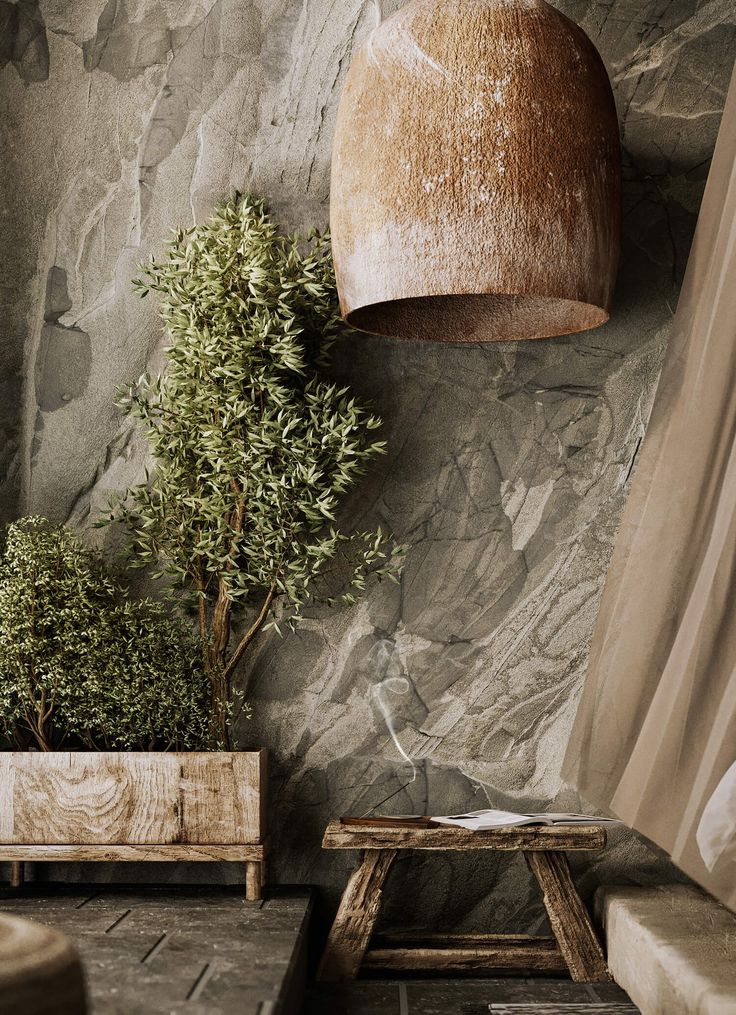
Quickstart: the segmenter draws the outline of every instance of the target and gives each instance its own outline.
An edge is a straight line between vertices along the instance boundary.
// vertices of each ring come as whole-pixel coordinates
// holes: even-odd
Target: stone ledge
[[[619,886],[600,888],[596,896],[596,909],[605,931],[610,972],[645,1015],[733,1015],[736,1009],[736,916],[715,900],[694,886],[674,884],[654,887]]]

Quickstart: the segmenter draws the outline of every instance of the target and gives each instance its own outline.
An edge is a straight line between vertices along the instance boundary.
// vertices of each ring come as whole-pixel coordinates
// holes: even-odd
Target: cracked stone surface
[[[556,5],[585,28],[604,58],[613,80],[622,127],[625,186],[624,244],[614,316],[604,328],[573,337],[517,345],[462,347],[358,338],[338,357],[334,373],[377,404],[390,450],[344,510],[347,526],[386,525],[411,546],[401,586],[377,585],[356,607],[312,613],[293,636],[263,638],[242,673],[255,716],[242,730],[245,745],[266,745],[272,753],[273,876],[321,884],[330,904],[343,884],[353,857],[320,852],[321,830],[330,817],[372,809],[433,813],[486,806],[568,809],[584,806],[560,780],[559,769],[585,669],[588,642],[629,476],[644,432],[736,52],[736,8],[731,0],[558,0]],[[200,219],[234,188],[262,192],[287,227],[304,227],[328,219],[330,149],[336,105],[353,48],[400,0],[142,0],[0,1],[0,80],[4,165],[1,217],[3,330],[0,406],[0,512],[7,517],[33,510],[86,531],[111,492],[143,477],[144,449],[113,409],[114,388],[160,362],[161,335],[153,304],[130,291],[137,262],[161,248],[170,227]],[[410,925],[536,928],[542,912],[519,858],[402,858],[387,890],[386,921]],[[616,830],[606,854],[581,864],[586,892],[605,879],[650,881],[675,876],[663,857],[625,830]]]

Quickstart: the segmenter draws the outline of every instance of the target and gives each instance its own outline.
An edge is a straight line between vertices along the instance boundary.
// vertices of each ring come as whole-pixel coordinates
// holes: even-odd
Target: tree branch
[[[224,670],[223,677],[227,683],[230,679],[234,671],[243,655],[248,645],[262,626],[266,619],[275,594],[275,586],[272,585],[268,592],[261,609],[254,622],[242,638],[229,660]]]
[[[220,576],[217,600],[214,608],[212,621],[213,643],[213,654],[216,661],[224,663],[224,656],[230,639],[232,603],[228,595],[228,584],[226,574]],[[236,498],[236,503],[229,522],[237,536],[242,532],[245,514],[245,505],[240,488],[235,481],[231,480],[231,489]],[[233,538],[230,545],[231,554],[235,555],[237,551],[237,541]]]

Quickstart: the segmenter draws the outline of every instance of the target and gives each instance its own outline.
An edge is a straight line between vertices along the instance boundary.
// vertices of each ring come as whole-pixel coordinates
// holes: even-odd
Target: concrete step
[[[715,900],[694,886],[677,884],[651,887],[622,886],[601,888],[596,896],[596,908],[605,932],[609,967],[617,983],[625,989],[644,1015],[736,1015],[736,916]]]

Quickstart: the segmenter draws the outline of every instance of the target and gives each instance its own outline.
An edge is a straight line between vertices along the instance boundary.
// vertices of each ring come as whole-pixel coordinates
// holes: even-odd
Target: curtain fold
[[[588,799],[609,811],[668,851],[678,865],[736,911],[736,78],[733,74],[660,383],[618,535],[593,638],[588,673],[562,774]]]

